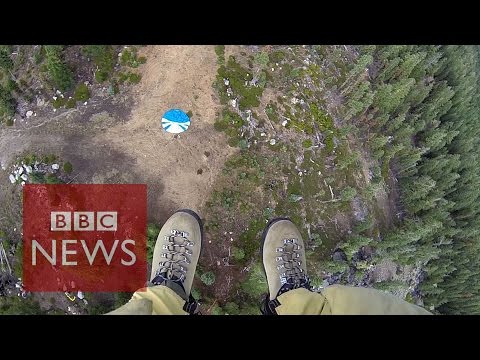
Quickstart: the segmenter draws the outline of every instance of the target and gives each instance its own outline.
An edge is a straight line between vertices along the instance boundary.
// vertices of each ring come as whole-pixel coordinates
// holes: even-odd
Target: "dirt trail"
[[[94,183],[146,183],[148,187],[148,201],[149,219],[163,222],[176,208],[188,207],[197,210],[206,200],[216,175],[221,171],[224,161],[233,150],[228,147],[224,135],[214,130],[213,125],[218,104],[215,100],[212,86],[217,68],[214,46],[146,46],[141,51],[147,58],[147,63],[139,68],[142,78],[141,82],[114,100],[97,101],[91,100],[92,105],[60,115],[52,113],[50,117],[30,119],[27,124],[18,122],[13,127],[0,129],[0,162],[6,166],[24,151],[54,153],[73,163],[74,173],[79,175],[75,182]],[[176,136],[163,132],[160,121],[163,113],[171,108],[179,108],[193,113],[191,125],[187,132]],[[0,170],[0,189],[9,187],[8,172]]]

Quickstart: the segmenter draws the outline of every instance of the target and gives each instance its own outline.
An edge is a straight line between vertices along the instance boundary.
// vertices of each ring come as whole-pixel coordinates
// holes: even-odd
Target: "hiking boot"
[[[303,287],[309,289],[311,288],[309,279],[307,275],[305,250],[303,241],[300,233],[296,226],[288,219],[284,218],[278,218],[271,221],[267,226],[263,234],[263,247],[262,251],[263,259],[263,264],[269,289],[269,295],[266,299],[262,307],[262,313],[275,314],[274,308],[279,305],[276,298],[283,293],[290,290]]]
[[[192,302],[191,290],[195,272],[201,250],[201,246],[203,239],[203,226],[200,217],[193,210],[179,210],[170,217],[163,226],[159,234],[155,245],[152,263],[152,269],[150,281],[153,285],[163,285],[167,286],[173,290],[187,302]]]

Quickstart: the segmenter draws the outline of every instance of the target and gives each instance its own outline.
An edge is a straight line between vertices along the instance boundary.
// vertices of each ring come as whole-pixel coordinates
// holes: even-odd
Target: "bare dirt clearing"
[[[13,127],[0,129],[0,163],[7,166],[23,153],[53,153],[73,164],[75,182],[88,183],[146,183],[149,190],[149,219],[162,222],[176,209],[184,207],[198,209],[206,199],[216,174],[220,171],[226,158],[232,151],[227,145],[223,135],[213,129],[217,106],[212,87],[217,67],[214,46],[146,46],[141,51],[148,59],[147,64],[140,68],[142,79],[140,83],[113,98],[94,96],[87,106],[42,117],[30,118],[27,123],[18,121]],[[191,127],[186,133],[176,136],[164,133],[160,125],[160,119],[164,112],[174,106],[193,113]],[[0,170],[2,192],[9,188],[8,170]]]

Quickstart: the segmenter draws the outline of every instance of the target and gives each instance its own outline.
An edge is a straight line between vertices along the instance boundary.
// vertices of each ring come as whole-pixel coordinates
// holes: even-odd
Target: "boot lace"
[[[182,264],[189,265],[191,262],[189,258],[192,254],[191,248],[194,246],[194,242],[188,239],[189,235],[186,231],[175,230],[171,230],[171,234],[165,236],[165,241],[168,243],[163,245],[161,256],[164,260],[159,263],[159,267],[155,275],[154,283],[158,284],[168,280],[182,282],[185,278],[187,269]]]
[[[297,239],[291,238],[293,239],[285,239],[282,247],[276,248],[277,256],[276,255],[277,268],[280,272],[280,280],[282,286],[277,296],[287,291],[302,287],[310,289],[310,282],[308,277],[302,267],[302,258],[301,254],[302,246],[299,244]]]

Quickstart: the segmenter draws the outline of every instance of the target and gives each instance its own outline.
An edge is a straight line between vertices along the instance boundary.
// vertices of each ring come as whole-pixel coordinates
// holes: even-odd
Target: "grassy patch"
[[[90,92],[87,85],[83,83],[82,83],[77,86],[77,87],[74,94],[74,99],[77,101],[86,102],[90,97]]]

